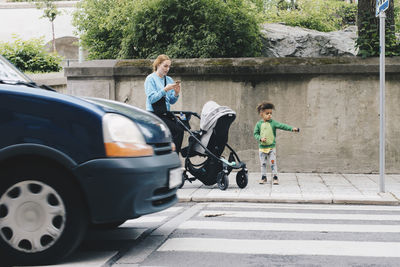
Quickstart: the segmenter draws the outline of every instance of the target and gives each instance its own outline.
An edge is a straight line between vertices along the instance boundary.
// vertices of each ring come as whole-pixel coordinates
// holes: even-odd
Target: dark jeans
[[[171,132],[173,141],[175,144],[177,153],[180,153],[183,139],[184,133],[184,129],[179,124],[173,116],[167,115],[158,115],[167,125],[169,129]]]

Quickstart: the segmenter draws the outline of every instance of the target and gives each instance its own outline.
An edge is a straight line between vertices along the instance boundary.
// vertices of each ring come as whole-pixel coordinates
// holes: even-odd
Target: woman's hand
[[[175,96],[178,96],[180,92],[181,88],[180,86],[180,82],[179,81],[173,84],[168,84],[164,89],[165,92],[167,92],[171,90],[174,90],[175,92]]]
[[[175,93],[175,97],[177,97],[179,94],[181,89],[180,82],[181,81],[177,81],[175,84],[175,88],[174,89]]]
[[[176,84],[168,84],[165,88],[164,86],[164,91],[167,92],[176,88],[175,87]]]

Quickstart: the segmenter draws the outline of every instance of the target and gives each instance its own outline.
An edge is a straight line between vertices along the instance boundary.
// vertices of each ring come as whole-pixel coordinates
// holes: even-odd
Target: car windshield
[[[5,81],[13,83],[24,82],[28,82],[26,83],[33,82],[28,77],[21,72],[13,65],[6,59],[2,56],[0,54],[0,79],[1,81]]]

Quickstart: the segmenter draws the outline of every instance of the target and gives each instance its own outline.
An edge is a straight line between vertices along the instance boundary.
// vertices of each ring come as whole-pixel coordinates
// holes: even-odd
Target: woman
[[[175,81],[167,75],[171,65],[171,61],[168,56],[162,54],[157,57],[153,64],[153,73],[147,76],[144,84],[146,96],[146,109],[154,113],[162,119],[167,125],[172,133],[172,137],[176,147],[176,151],[179,153],[181,149],[184,131],[176,122],[174,117],[167,114],[167,111],[170,111],[170,105],[176,103],[179,97],[181,88],[180,85],[180,81]]]

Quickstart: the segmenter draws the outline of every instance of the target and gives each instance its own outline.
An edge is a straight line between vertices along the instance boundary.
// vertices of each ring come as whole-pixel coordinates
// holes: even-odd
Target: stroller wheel
[[[236,176],[236,182],[240,189],[241,188],[245,188],[247,186],[248,182],[248,175],[246,171],[242,170],[238,172]]]
[[[225,172],[222,171],[218,173],[217,178],[217,183],[220,190],[226,190],[229,185],[229,181],[228,176]]]

